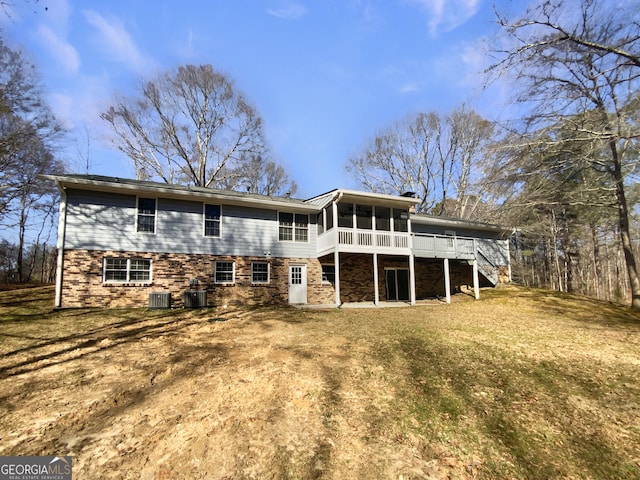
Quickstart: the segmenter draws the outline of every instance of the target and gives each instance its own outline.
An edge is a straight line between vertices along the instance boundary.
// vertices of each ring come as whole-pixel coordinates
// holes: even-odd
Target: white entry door
[[[289,304],[307,304],[307,268],[305,264],[289,265]]]

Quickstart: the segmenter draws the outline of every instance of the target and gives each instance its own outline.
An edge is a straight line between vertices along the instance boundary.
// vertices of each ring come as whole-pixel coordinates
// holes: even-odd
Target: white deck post
[[[416,290],[415,267],[415,260],[413,239],[414,239],[412,232],[412,225],[410,216],[409,214],[407,222],[408,227],[407,230],[409,245],[408,245],[410,250],[409,261],[410,300],[410,304],[415,306],[416,302]]]
[[[337,201],[334,201],[332,206],[333,222],[333,227],[335,230],[334,259],[335,281],[335,302],[337,307],[341,306],[340,291],[340,277],[339,272],[340,268],[339,259],[339,243],[338,220],[338,214]]]
[[[416,299],[415,276],[415,258],[413,253],[409,256],[409,260],[410,292],[410,305],[416,305]]]
[[[472,264],[473,268],[473,279],[474,295],[476,300],[480,299],[479,279],[478,268],[478,263],[477,259],[474,259]]]
[[[451,297],[450,278],[449,263],[449,259],[445,257],[444,262],[444,269],[445,285],[445,289],[446,303],[449,304],[451,303]]]
[[[378,280],[379,282],[378,275],[378,258],[377,253],[374,252],[373,257],[373,266],[374,270],[373,272],[374,286],[374,303],[377,307],[379,304],[379,289]]]

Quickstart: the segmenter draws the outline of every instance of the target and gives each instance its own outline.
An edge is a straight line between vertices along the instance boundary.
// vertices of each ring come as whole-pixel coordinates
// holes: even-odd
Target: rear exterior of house
[[[61,194],[58,240],[58,275],[56,285],[56,307],[201,307],[236,303],[255,304],[272,303],[314,305],[340,305],[345,302],[370,302],[403,301],[414,304],[419,299],[441,295],[447,298],[460,285],[480,286],[495,286],[509,277],[509,252],[503,230],[497,226],[422,216],[410,213],[418,200],[409,196],[394,196],[338,189],[307,200],[270,197],[252,194],[86,175],[45,176],[58,184]]]

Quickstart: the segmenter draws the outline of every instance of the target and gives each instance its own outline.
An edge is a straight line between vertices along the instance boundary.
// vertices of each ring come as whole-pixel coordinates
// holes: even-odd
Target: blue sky
[[[487,64],[486,48],[498,32],[493,8],[517,14],[525,2],[505,0],[220,0],[199,1],[87,0],[41,0],[36,4],[15,0],[11,18],[0,10],[0,26],[4,38],[13,48],[21,48],[38,70],[48,100],[57,116],[72,131],[62,153],[76,171],[81,172],[80,152],[86,152],[88,132],[93,174],[135,176],[129,161],[104,141],[106,127],[98,117],[113,101],[116,94],[132,95],[141,80],[154,77],[158,72],[186,64],[210,64],[233,80],[265,120],[267,138],[275,156],[299,185],[297,197],[310,197],[338,187],[355,188],[356,184],[345,170],[349,156],[361,150],[378,132],[407,115],[420,111],[449,112],[464,102],[489,118],[497,118],[502,110],[504,89],[483,90],[482,68]]]

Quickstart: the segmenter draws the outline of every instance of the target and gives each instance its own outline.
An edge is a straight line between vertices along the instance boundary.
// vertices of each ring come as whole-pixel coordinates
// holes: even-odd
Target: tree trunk
[[[632,296],[631,304],[631,308],[636,311],[640,311],[640,278],[638,274],[636,261],[631,240],[628,206],[624,189],[623,175],[617,148],[615,141],[611,141],[609,144],[612,154],[614,160],[612,173],[615,181],[617,204],[620,231],[621,243]]]

